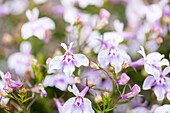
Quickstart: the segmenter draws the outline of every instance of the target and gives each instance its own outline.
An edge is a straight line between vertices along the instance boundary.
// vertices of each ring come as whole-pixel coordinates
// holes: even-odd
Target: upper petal
[[[148,76],[145,80],[143,84],[143,89],[146,90],[151,89],[151,87],[153,84],[155,80],[156,79],[152,76]]]
[[[163,76],[167,75],[170,71],[170,66],[168,67],[167,67],[163,70],[162,74]]]
[[[73,88],[72,89],[70,85],[68,88],[68,91],[72,92],[72,94],[73,92],[75,96],[80,96],[80,93],[78,89],[75,84],[73,84]]]
[[[74,54],[75,62],[74,62],[77,67],[78,67],[82,66],[80,65],[87,66],[89,65],[89,61],[87,57],[85,55],[81,54]]]
[[[44,18],[40,18],[39,20],[42,25],[43,26],[45,30],[51,29],[54,30],[55,28],[55,24],[51,19],[47,17],[42,17]]]

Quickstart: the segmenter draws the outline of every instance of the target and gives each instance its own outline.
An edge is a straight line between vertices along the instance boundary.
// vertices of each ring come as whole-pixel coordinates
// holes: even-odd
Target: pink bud
[[[10,81],[12,78],[11,74],[8,72],[5,74],[5,79],[6,81]]]
[[[132,89],[132,92],[135,97],[137,94],[140,94],[138,93],[142,90],[141,89],[137,84],[135,84]]]
[[[90,63],[90,67],[95,69],[99,69],[99,66],[95,63],[92,61]]]
[[[103,7],[100,11],[100,18],[102,19],[106,18],[104,19],[108,19],[110,17],[110,13],[105,9]]]
[[[127,84],[127,83],[130,79],[130,78],[126,73],[122,73],[121,76],[120,83],[119,84],[123,85]]]
[[[155,31],[159,36],[162,32],[163,34],[163,32],[162,28],[158,27],[156,29],[155,27]]]
[[[132,92],[131,92],[120,96],[123,98],[128,98],[136,96],[138,94],[140,94],[138,93],[142,90],[141,89],[137,84],[135,84],[132,89]]]
[[[102,101],[102,97],[100,95],[96,95],[95,100],[96,103],[100,103]]]
[[[161,44],[163,41],[164,40],[160,37],[159,36],[156,40],[157,44]]]
[[[46,61],[46,65],[50,65],[49,64],[52,59],[49,57]]]

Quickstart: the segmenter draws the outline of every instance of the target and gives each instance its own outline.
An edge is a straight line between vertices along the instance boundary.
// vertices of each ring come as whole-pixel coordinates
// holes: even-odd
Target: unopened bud
[[[9,87],[8,87],[7,91],[10,93],[14,90],[13,89]]]
[[[49,64],[52,59],[49,57],[46,61],[46,65],[50,65]]]
[[[130,66],[128,64],[128,63],[124,62],[123,64],[123,68],[125,69]]]
[[[109,13],[106,9],[102,8],[100,11],[100,15],[99,13],[101,19],[106,18],[107,20],[110,16],[110,11]]]
[[[13,40],[13,38],[10,34],[6,33],[4,34],[2,39],[3,43],[7,44],[11,44]]]
[[[109,70],[112,71],[115,69],[113,67],[109,67]]]
[[[159,44],[163,43],[163,39],[160,37],[159,36],[156,40],[156,43]]]
[[[162,28],[158,27],[156,29],[155,27],[155,32],[159,35],[163,32]]]
[[[96,69],[100,69],[98,65],[92,61],[90,63],[90,67]]]
[[[25,93],[26,91],[25,87],[24,89],[23,87],[22,92]]]
[[[102,101],[102,97],[100,95],[96,95],[95,100],[96,103],[100,103]]]
[[[33,58],[31,58],[32,64],[35,65],[37,64],[37,59]]]
[[[105,98],[109,97],[110,94],[108,92],[105,92],[103,93],[104,97],[107,97]]]
[[[75,83],[81,83],[81,81],[80,77],[75,77],[74,80]]]

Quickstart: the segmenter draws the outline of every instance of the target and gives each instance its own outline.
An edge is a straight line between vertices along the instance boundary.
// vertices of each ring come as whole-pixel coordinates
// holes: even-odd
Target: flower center
[[[64,59],[62,59],[68,63],[72,61],[73,59],[74,61],[74,57],[73,54],[69,53],[67,53],[64,55]]]
[[[117,56],[118,54],[116,49],[115,48],[111,48],[109,51],[109,55],[112,56]]]
[[[165,85],[166,83],[166,79],[162,76],[164,75],[160,75],[160,76],[156,81],[158,85]]]
[[[84,103],[83,98],[79,96],[75,99],[74,105],[77,107],[81,107]]]

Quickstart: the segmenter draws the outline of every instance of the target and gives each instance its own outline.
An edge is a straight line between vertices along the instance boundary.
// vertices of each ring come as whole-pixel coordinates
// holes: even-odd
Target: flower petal
[[[145,80],[143,84],[143,89],[146,90],[151,89],[151,85],[152,87],[154,80],[155,82],[155,78],[152,76],[148,76]]]
[[[108,53],[109,55],[109,49],[105,50],[101,50],[98,55],[98,61],[101,67],[104,67],[108,65],[109,63]]]
[[[167,75],[170,71],[170,67],[167,67],[163,70],[162,74],[163,76]]]
[[[61,62],[64,58],[64,56],[57,56],[55,57],[51,60],[49,64],[49,68],[48,73],[50,73],[54,71],[56,69],[61,69],[62,67],[62,63]]]
[[[136,51],[141,54],[144,58],[145,60],[146,56],[143,46],[140,46],[141,50]]]
[[[93,109],[92,110],[92,105],[90,100],[86,98],[83,98],[84,102],[84,109],[83,113],[95,113]]]
[[[29,22],[27,23],[26,23],[22,26],[21,31],[21,35],[23,39],[27,39],[32,36],[33,36],[33,33],[31,24]]]
[[[89,61],[87,57],[85,55],[81,54],[74,54],[74,57],[76,61],[75,60],[75,65],[78,67],[82,66],[80,65],[87,66],[89,65]]]
[[[62,113],[72,113],[74,110],[73,105],[76,98],[77,97],[73,97],[71,98],[65,102],[62,108]]]
[[[164,99],[165,95],[165,90],[163,86],[156,85],[154,91],[154,92],[156,96],[158,101],[162,101]]]
[[[74,64],[68,63],[70,64],[64,64],[63,67],[64,68],[63,71],[66,75],[66,76],[70,77],[73,73],[75,71],[75,67]]]
[[[169,66],[169,61],[166,59],[162,59],[161,62],[161,66],[165,65],[168,66]]]
[[[42,17],[44,18],[40,18],[39,20],[45,30],[49,30],[50,29],[54,30],[55,28],[55,24],[51,19],[47,17]]]
[[[72,89],[70,85],[68,88],[68,91],[72,92],[75,96],[80,96],[80,93],[78,89],[75,84],[73,84],[73,88]]]

